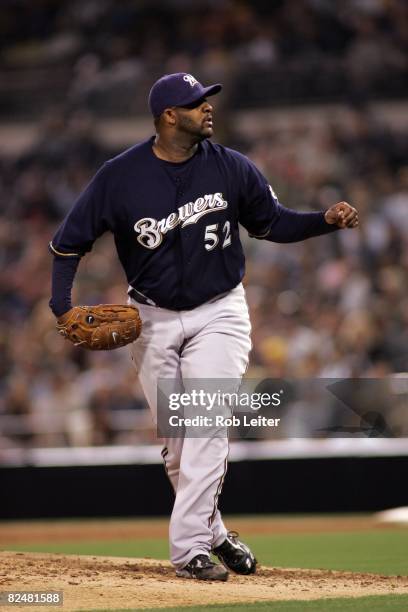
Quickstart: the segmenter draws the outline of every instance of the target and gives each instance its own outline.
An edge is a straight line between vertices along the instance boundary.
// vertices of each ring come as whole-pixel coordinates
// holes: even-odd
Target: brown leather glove
[[[92,350],[112,350],[123,346],[136,340],[141,332],[142,324],[137,307],[114,304],[93,306],[75,306],[59,318],[56,326],[59,333],[75,345]]]

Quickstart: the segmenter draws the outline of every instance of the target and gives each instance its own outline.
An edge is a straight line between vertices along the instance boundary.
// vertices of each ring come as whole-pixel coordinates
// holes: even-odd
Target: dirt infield
[[[271,600],[304,600],[331,597],[351,597],[397,593],[408,594],[408,577],[393,577],[380,575],[321,570],[284,569],[261,567],[255,576],[247,577],[231,575],[227,583],[205,583],[175,578],[173,569],[168,562],[144,559],[67,555],[58,554],[9,552],[0,552],[0,591],[19,590],[64,590],[64,611],[108,609],[126,609],[206,604],[248,602]],[[16,607],[2,606],[2,612],[12,612]],[[25,606],[26,611],[39,609]]]
[[[168,537],[168,519],[118,519],[104,520],[91,519],[87,520],[73,520],[12,522],[8,521],[0,524],[0,547],[6,548],[7,544],[45,542],[123,539]],[[283,517],[267,517],[257,516],[256,520],[252,517],[230,517],[227,524],[233,529],[246,535],[255,535],[279,533],[313,533],[355,531],[370,530],[377,526],[373,518],[365,515],[359,516],[337,516]]]

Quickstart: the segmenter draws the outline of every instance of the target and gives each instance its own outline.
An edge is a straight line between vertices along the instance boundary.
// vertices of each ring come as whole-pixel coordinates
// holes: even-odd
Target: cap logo
[[[191,87],[194,87],[198,82],[193,76],[189,74],[185,74],[183,77],[183,80],[189,83]]]

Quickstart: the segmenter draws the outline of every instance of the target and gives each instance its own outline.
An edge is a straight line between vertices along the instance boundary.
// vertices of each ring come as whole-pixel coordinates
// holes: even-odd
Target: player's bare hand
[[[346,202],[342,201],[332,206],[326,211],[325,215],[325,219],[328,224],[335,224],[341,228],[353,228],[359,225],[358,213],[356,209]]]

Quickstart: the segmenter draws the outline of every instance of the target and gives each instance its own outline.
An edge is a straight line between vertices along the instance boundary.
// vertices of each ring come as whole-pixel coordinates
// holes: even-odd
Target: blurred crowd
[[[253,348],[248,378],[380,378],[408,370],[408,197],[407,132],[393,131],[366,109],[349,109],[348,122],[329,121],[316,130],[300,120],[286,126],[264,124],[261,136],[251,139],[236,130],[232,121],[226,145],[232,143],[246,153],[271,181],[283,205],[301,210],[324,209],[343,198],[358,206],[362,227],[290,245],[271,244],[242,235],[248,259],[245,283],[251,312]],[[49,115],[42,134],[31,150],[14,160],[0,160],[0,191],[3,204],[0,219],[0,338],[2,358],[0,368],[0,445],[24,444],[45,446],[126,443],[154,440],[155,434],[127,349],[98,354],[77,350],[57,335],[49,308],[51,257],[46,247],[58,224],[101,161],[116,153],[102,147],[92,130],[92,121],[83,115],[64,117]],[[93,252],[81,262],[74,290],[74,303],[124,302],[127,287],[110,235],[96,242]],[[313,424],[310,413],[302,415],[296,407],[299,422]],[[326,409],[323,418],[328,426],[333,415]]]
[[[408,370],[408,130],[394,129],[364,103],[364,95],[354,96],[344,121],[334,116],[314,126],[303,118],[280,124],[258,118],[258,131],[243,130],[232,110],[239,105],[268,104],[268,91],[277,76],[287,99],[308,100],[311,82],[321,94],[346,74],[361,95],[382,84],[377,95],[403,94],[400,76],[407,73],[408,4],[401,0],[320,0],[235,2],[224,0],[191,3],[186,0],[149,1],[75,0],[69,2],[8,0],[2,4],[0,23],[0,74],[0,114],[35,108],[35,99],[26,97],[28,84],[42,93],[40,108],[57,101],[45,114],[36,143],[15,158],[0,155],[0,449],[18,446],[76,446],[154,442],[155,432],[127,348],[98,355],[73,348],[55,333],[54,318],[49,309],[51,258],[46,246],[62,218],[101,163],[118,152],[104,144],[93,124],[98,112],[145,111],[148,87],[156,74],[183,69],[197,74],[203,81],[222,80],[227,86],[218,140],[247,154],[270,181],[283,205],[301,210],[322,210],[342,199],[354,204],[360,212],[361,228],[290,245],[276,245],[242,236],[247,256],[246,286],[253,328],[250,378],[384,378]],[[103,236],[80,265],[73,293],[74,303],[124,302],[127,286],[110,236]],[[329,427],[337,417],[324,406],[319,422],[310,418],[310,405],[292,411],[306,436],[318,425]],[[16,82],[21,88],[13,109],[10,105]],[[277,87],[270,91],[280,100]]]
[[[7,117],[34,116],[47,104],[68,103],[73,108],[87,107],[100,114],[146,112],[145,91],[149,82],[164,73],[182,71],[198,74],[204,80],[221,80],[225,85],[229,107],[255,107],[322,99],[343,100],[363,100],[369,98],[407,95],[408,6],[405,0],[231,0],[68,0],[3,0],[1,9],[0,30],[0,113]]]

